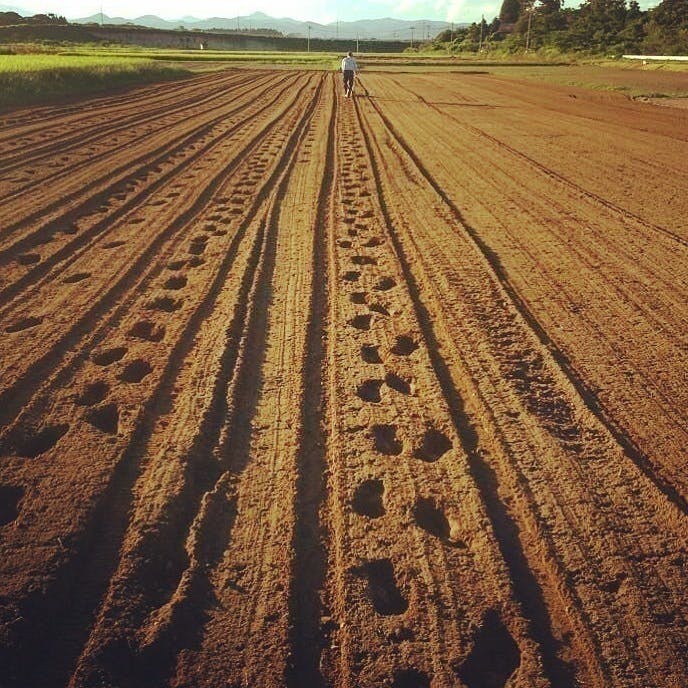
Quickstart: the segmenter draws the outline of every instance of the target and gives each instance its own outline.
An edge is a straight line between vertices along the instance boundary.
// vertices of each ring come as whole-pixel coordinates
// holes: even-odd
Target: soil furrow
[[[320,143],[318,151],[325,151],[323,179],[317,201],[313,239],[312,278],[305,354],[302,361],[304,387],[301,403],[302,440],[297,459],[296,496],[296,521],[292,546],[294,554],[290,593],[290,660],[285,683],[291,688],[305,685],[322,688],[326,685],[320,666],[321,653],[325,643],[327,630],[323,625],[324,612],[322,598],[326,578],[327,552],[324,508],[326,501],[326,414],[325,369],[328,332],[327,319],[328,309],[327,226],[330,220],[335,168],[336,98],[333,84],[328,83],[329,119],[326,141]]]
[[[261,360],[256,349],[247,339],[249,330],[255,338],[263,329],[258,321],[267,313],[256,300],[259,292],[265,294],[274,259],[270,246],[276,230],[273,222],[261,230],[262,239],[255,246],[250,275],[237,296],[233,324],[228,334],[219,375],[214,381],[214,400],[195,436],[193,446],[182,457],[186,465],[182,486],[171,494],[167,510],[176,517],[164,526],[156,525],[151,532],[130,533],[119,573],[113,580],[101,621],[119,616],[128,621],[115,634],[105,625],[97,627],[91,642],[92,647],[82,659],[76,685],[85,685],[97,675],[119,676],[124,669],[128,681],[145,684],[153,675],[169,675],[177,652],[188,644],[193,647],[199,638],[205,605],[210,603],[206,567],[219,565],[222,548],[209,561],[207,549],[215,539],[226,543],[230,532],[222,532],[222,524],[230,528],[235,516],[235,480],[229,473],[233,459],[222,454],[241,452],[237,439],[222,437],[228,427],[242,427],[242,422],[233,420],[235,414],[250,413],[249,395],[244,395],[240,404],[236,403],[237,385],[254,385],[258,377],[245,370]],[[151,448],[173,441],[178,444],[181,438],[164,437],[167,427],[165,423],[148,443]],[[287,154],[274,174],[284,179],[291,165]],[[270,193],[280,196],[280,191],[272,192],[270,183],[261,190],[260,197],[265,201]],[[216,522],[218,504],[230,505],[220,509],[230,520]],[[132,586],[141,589],[139,602],[134,605],[131,597]],[[307,108],[292,140],[305,125],[311,108]],[[126,630],[131,623],[136,631],[136,640]],[[150,478],[144,476],[145,494],[149,491]],[[132,644],[141,650],[130,657]],[[177,453],[180,449],[170,447],[167,453]],[[145,509],[145,502],[141,502],[136,511]],[[121,659],[111,662],[112,652]],[[179,412],[188,412],[183,405]],[[287,151],[294,145],[288,142]]]
[[[52,107],[32,108],[1,114],[0,224],[0,684],[9,688],[218,688],[378,688],[683,686],[688,676],[686,384],[688,304],[685,113],[631,102],[613,94],[463,72],[364,71],[352,99],[340,94],[340,77],[316,71],[240,68]],[[656,78],[638,69],[633,80]]]
[[[151,328],[141,328],[137,326],[140,324],[150,324],[150,321],[141,320],[139,324],[136,321],[136,309],[134,309],[133,316],[129,318],[129,323],[123,322],[120,326],[122,329],[123,333],[130,333],[123,337],[124,340],[122,350],[124,351],[141,337],[145,338],[144,343],[148,341],[150,342],[146,346],[159,349],[160,345],[158,343],[164,335],[166,342],[170,334],[170,327],[168,326],[167,336],[163,327],[161,336],[157,336],[155,328],[160,329],[155,323],[154,319]],[[127,433],[133,428],[137,427],[137,424],[134,418],[126,417],[125,419],[120,413],[120,427],[118,433],[118,440],[117,444],[121,445],[127,437]],[[224,252],[220,253],[214,252],[217,257],[225,260],[223,269],[215,280],[213,290],[216,291],[222,283],[223,279],[223,276],[229,268],[231,264],[230,259],[233,255],[233,251],[228,251],[226,259]],[[247,168],[246,175],[242,176],[238,181],[238,184],[242,185],[251,184],[250,179],[254,179],[254,174],[251,170],[249,165],[247,163]],[[69,408],[70,402],[73,403],[73,398],[69,390],[70,389],[78,388],[82,385],[78,382],[74,380],[70,386],[66,388],[67,397],[66,401]],[[187,333],[182,341],[184,341],[184,345],[187,349],[193,345],[193,335],[188,333]],[[128,372],[130,368],[134,371],[132,367],[135,363],[138,365],[135,360],[131,365],[125,365],[122,370],[122,375],[129,376]],[[257,195],[255,203],[259,203],[263,201],[266,190],[261,190]],[[211,243],[225,240],[221,237],[226,233],[224,229],[221,234],[219,234],[217,238],[213,239]],[[61,542],[68,543],[70,540],[63,529]],[[120,354],[115,342],[113,342],[111,336],[111,347],[115,344],[114,348],[109,349],[106,351],[117,351],[118,357]],[[122,392],[134,391],[137,387],[135,386],[128,389],[126,384],[121,389]],[[3,473],[5,474],[4,480],[7,480],[9,476],[7,470],[10,466],[8,465]],[[283,132],[276,130],[275,135],[279,138],[284,136]],[[154,376],[150,373],[146,373],[145,369],[143,372],[146,376],[149,380]],[[42,538],[50,541],[50,534],[46,532]],[[111,537],[104,542],[105,546],[110,546]],[[117,495],[119,487],[117,485],[114,489],[114,494]],[[250,208],[246,208],[245,212],[249,214],[253,212]],[[150,297],[144,294],[141,300],[149,299]],[[59,523],[55,523],[53,528],[57,528],[59,533]],[[26,504],[23,510],[28,511],[30,505]],[[135,382],[135,379],[131,379],[127,376],[126,381]],[[292,109],[293,115],[295,116],[299,113],[294,109]],[[227,214],[228,219],[236,216],[230,214]],[[169,365],[163,359],[162,364],[165,366]],[[21,469],[21,463],[18,463],[16,468]],[[75,547],[79,550],[79,544],[75,542]],[[85,507],[91,508],[86,501]],[[140,345],[136,345],[135,349],[140,349]],[[82,442],[84,438],[84,432],[82,430]],[[67,448],[63,446],[61,450],[66,451]],[[118,446],[114,446],[114,451],[118,450]],[[86,403],[98,403],[97,400],[94,402],[83,402]],[[121,465],[121,460],[118,458],[118,464]],[[130,457],[129,461],[134,461],[134,458]],[[138,470],[138,466],[134,465],[134,469]],[[140,415],[141,411],[137,411],[137,416]],[[184,248],[180,247],[180,254]],[[107,459],[103,455],[102,460]],[[72,455],[73,459],[77,457],[76,456]],[[179,364],[174,364],[173,368]],[[80,506],[80,511],[84,510]],[[59,404],[58,407],[58,416],[59,414]],[[67,576],[67,580],[69,580],[69,576]],[[133,456],[136,456],[135,451]],[[193,254],[191,258],[195,257]],[[129,464],[130,468],[131,470],[131,464]],[[61,596],[55,595],[59,598]],[[133,343],[132,340],[132,334],[133,336]],[[15,629],[16,632],[19,629]],[[187,261],[182,261],[183,263]],[[109,477],[107,477],[108,481]],[[145,404],[144,409],[145,411]]]
[[[103,151],[92,156],[83,164],[92,164],[111,151],[111,143],[104,145],[102,139],[115,136],[122,131],[131,134],[138,130],[147,127],[145,132],[127,141],[126,146],[156,132],[156,128],[147,126],[180,114],[186,119],[203,113],[219,101],[224,101],[228,93],[235,91],[240,92],[245,85],[255,79],[251,77],[239,78],[234,77],[224,78],[214,91],[209,92],[205,84],[199,88],[195,88],[188,95],[179,89],[173,103],[163,104],[159,107],[142,106],[137,100],[137,105],[142,108],[143,116],[139,113],[132,113],[130,108],[125,108],[123,117],[108,116],[106,123],[100,121],[93,125],[88,124],[88,115],[80,117],[77,121],[71,123],[71,127],[78,126],[79,132],[62,139],[49,129],[56,124],[50,121],[45,122],[42,131],[44,135],[50,134],[50,143],[44,146],[30,145],[34,142],[14,138],[15,145],[23,150],[19,156],[4,158],[0,167],[0,175],[4,177],[14,171],[23,167],[35,167],[42,158],[49,158],[57,153],[61,156],[60,163],[73,148],[85,150],[89,144],[96,143],[103,147]],[[30,183],[21,188],[21,193],[25,193],[32,187],[46,181],[36,178],[35,170],[31,170]]]
[[[651,605],[657,605],[654,612],[644,606],[649,600],[645,576],[634,576],[633,569],[626,567],[622,576],[625,582],[625,595],[626,605],[632,598],[636,605],[632,624],[626,624],[621,613],[603,620],[598,603],[595,614],[589,611],[590,606],[595,608],[593,601],[597,596],[594,591],[583,584],[579,574],[572,578],[569,572],[575,567],[571,562],[565,563],[574,553],[574,541],[583,547],[587,540],[586,555],[586,565],[597,571],[596,580],[603,580],[611,574],[602,572],[615,558],[611,553],[616,550],[619,554],[615,566],[622,566],[619,562],[632,548],[638,552],[635,556],[643,559],[648,555],[640,552],[648,551],[665,553],[673,550],[675,535],[681,528],[682,515],[657,502],[657,493],[646,482],[641,489],[638,474],[634,476],[624,455],[615,449],[611,438],[605,438],[604,433],[594,429],[594,424],[587,430],[584,426],[576,428],[580,420],[566,420],[564,399],[555,402],[553,396],[551,410],[540,407],[549,395],[562,395],[559,391],[546,392],[545,387],[554,384],[556,374],[549,382],[544,378],[538,383],[533,371],[528,372],[528,357],[521,354],[511,358],[519,369],[510,374],[502,362],[498,375],[515,380],[518,394],[530,394],[540,385],[538,406],[528,401],[529,410],[538,414],[548,433],[557,432],[562,448],[568,446],[575,459],[570,465],[571,477],[566,478],[566,471],[556,477],[535,479],[537,471],[550,472],[550,462],[543,462],[541,466],[512,454],[513,458],[503,462],[490,462],[502,485],[501,490],[508,494],[509,486],[522,485],[539,485],[540,490],[546,486],[562,510],[563,522],[558,526],[541,492],[530,492],[528,507],[538,512],[535,523],[548,523],[547,528],[551,536],[543,532],[534,542],[550,541],[551,553],[557,558],[563,557],[563,561],[554,565],[554,569],[559,571],[560,580],[553,589],[548,581],[544,587],[547,592],[547,605],[559,606],[559,615],[569,603],[565,599],[568,594],[572,594],[574,604],[566,612],[567,617],[573,609],[581,609],[580,622],[572,615],[570,620],[574,627],[582,622],[587,627],[578,631],[582,640],[587,634],[598,648],[597,653],[602,664],[598,668],[614,677],[613,682],[621,681],[621,672],[625,673],[630,685],[642,685],[652,680],[654,661],[649,659],[656,648],[646,654],[644,662],[636,665],[628,672],[613,660],[617,653],[608,644],[613,635],[624,648],[621,653],[630,651],[629,637],[640,635],[647,642],[654,645],[646,630],[641,630],[644,622],[646,629],[653,626],[658,614],[663,614],[668,600],[672,618],[674,614],[680,614],[680,584],[675,570],[655,587],[664,589],[662,593],[652,595]],[[478,305],[478,295],[481,291],[476,263],[472,268],[464,267],[463,277],[454,276],[449,266],[461,265],[461,247],[455,252],[446,248],[450,246],[439,228],[444,222],[449,235],[456,235],[456,225],[465,229],[468,235],[472,235],[472,230],[456,216],[454,209],[448,204],[445,220],[439,212],[431,224],[439,229],[422,231],[421,226],[408,210],[403,210],[398,201],[405,196],[404,183],[398,183],[399,189],[394,196],[394,218],[406,230],[399,235],[402,243],[413,247],[414,265],[424,265],[428,275],[423,284],[433,286],[420,292],[427,298],[437,289],[437,299],[431,310],[438,334],[442,335],[443,351],[451,350],[453,346],[462,350],[467,364],[472,367],[471,374],[477,386],[482,387],[481,396],[485,401],[486,409],[482,410],[471,403],[473,416],[477,418],[493,417],[502,434],[510,443],[514,442],[509,417],[522,417],[523,410],[512,416],[511,409],[500,418],[499,405],[494,397],[494,390],[489,392],[483,379],[488,367],[476,367],[475,352],[481,352],[477,357],[483,359],[482,366],[487,366],[490,362],[482,345],[478,344],[478,334],[483,328],[495,338],[497,359],[504,358],[505,353],[510,356],[509,349],[514,346],[517,336],[514,326],[516,322],[512,317],[500,323],[499,309],[503,306],[492,306]],[[418,148],[412,153],[405,141],[397,139],[397,144],[418,169],[417,180],[409,180],[418,195],[418,180],[423,180],[430,192],[426,207],[433,208],[432,196],[442,198],[442,192],[429,176],[418,157]],[[682,645],[685,641],[680,634],[674,633],[674,624],[669,624],[662,629],[666,652],[675,657],[682,655]],[[620,485],[634,486],[633,506],[620,509],[617,499],[600,487],[614,483],[614,490],[624,489]],[[606,555],[600,552],[600,543],[584,534],[586,527],[583,523],[588,519],[599,527],[604,518],[610,523],[603,532],[614,533],[613,539],[605,536],[602,548]],[[635,536],[624,535],[634,528],[638,518],[643,524],[647,518],[658,518],[657,523],[650,529],[654,534],[668,528],[665,542],[658,542],[657,537],[646,532],[645,526],[639,527]],[[611,465],[616,467],[611,471],[630,472],[630,475],[611,480],[609,476],[590,483],[589,472],[607,471]],[[526,541],[525,547],[530,561],[537,561],[541,556],[538,548],[531,550],[530,542]],[[551,365],[547,361],[546,349],[533,360],[545,370]],[[515,467],[520,475],[515,482],[504,468],[516,458]],[[682,554],[671,563],[663,559],[661,566],[665,571],[681,564]],[[596,493],[593,502],[584,507],[590,497],[574,496],[578,489],[591,490],[587,495]],[[502,281],[502,275],[494,269],[488,256],[481,257],[492,271],[493,279],[497,277]],[[503,304],[510,303],[496,293],[485,303]],[[517,521],[532,522],[525,512],[515,511]],[[469,336],[468,349],[463,346],[463,328],[468,328]],[[442,311],[449,322],[446,329],[440,327]],[[523,441],[516,436],[519,455],[524,453]],[[384,129],[394,134],[387,119],[381,120]],[[564,433],[565,424],[558,431],[556,425],[573,422],[571,428]],[[457,295],[449,296],[444,285],[450,285]],[[521,532],[533,532],[533,526],[521,526]],[[534,569],[542,581],[539,560]],[[461,381],[460,373],[453,370],[454,381]],[[475,391],[463,395],[466,400],[475,397]],[[565,597],[557,605],[555,598],[563,592]],[[379,109],[374,102],[371,109],[379,117]],[[585,462],[589,475],[585,475],[580,462]],[[385,175],[383,181],[394,186],[389,176]],[[578,488],[578,482],[588,483],[587,488]],[[375,129],[375,141],[383,140]],[[525,427],[521,422],[519,433],[522,437]],[[476,315],[470,315],[470,308],[477,308]],[[457,301],[458,294],[462,294],[464,301]],[[377,148],[384,159],[383,152],[389,150]],[[455,355],[451,361],[457,362],[461,359]],[[660,633],[659,628],[655,626],[652,633]],[[425,233],[432,237],[430,245]],[[559,466],[553,473],[562,473]],[[564,536],[572,532],[576,534],[572,537]],[[615,630],[611,630],[616,623],[620,627]],[[482,284],[490,283],[482,277]],[[388,162],[383,169],[390,169]],[[585,656],[582,649],[578,656]],[[476,300],[476,306],[468,306]],[[643,516],[636,516],[637,512],[642,512]],[[618,540],[617,544],[612,544],[614,538]],[[485,422],[481,421],[480,426],[484,428]],[[546,415],[542,415],[542,410],[547,410]],[[514,495],[509,495],[509,500],[514,499]],[[572,403],[577,404],[575,395]],[[615,591],[616,585],[609,584]],[[608,598],[604,604],[611,604]],[[444,252],[447,257],[439,257]],[[419,257],[427,257],[427,262]],[[535,525],[536,530],[543,526]],[[590,515],[584,516],[587,510]],[[605,630],[599,628],[600,623]],[[604,683],[608,680],[600,678]]]
[[[4,259],[10,263],[21,252],[34,250],[46,243],[54,245],[50,255],[38,255],[40,261],[36,267],[23,271],[19,268],[7,270],[8,282],[17,273],[20,277],[0,291],[0,301],[8,301],[29,286],[34,286],[34,291],[45,283],[54,281],[62,271],[72,268],[77,258],[92,247],[94,243],[112,235],[117,222],[126,219],[130,213],[140,213],[143,205],[151,214],[175,201],[181,194],[176,190],[167,190],[168,186],[183,190],[183,183],[175,180],[188,172],[189,165],[207,164],[206,157],[212,162],[219,154],[216,149],[227,145],[226,137],[232,135],[230,150],[241,143],[243,138],[255,130],[267,113],[288,87],[286,87],[265,103],[257,101],[258,108],[237,122],[225,122],[224,115],[177,141],[171,149],[167,146],[154,152],[157,157],[151,161],[147,155],[140,169],[124,178],[106,195],[90,198],[65,214],[44,224],[29,236],[0,253],[0,265]],[[213,131],[217,125],[224,126],[218,135]],[[23,294],[22,305],[27,301],[29,295]],[[127,162],[126,169],[131,170],[131,164]],[[58,240],[59,233],[65,235]],[[75,240],[68,238],[76,234]]]
[[[215,85],[218,79],[217,75],[210,76],[197,76],[190,80],[167,84],[147,89],[138,89],[115,99],[101,97],[89,101],[86,113],[83,105],[65,109],[46,108],[41,111],[40,124],[33,127],[16,120],[17,113],[3,121],[3,136],[0,140],[6,144],[9,150],[23,149],[22,155],[42,153],[41,142],[48,140],[52,141],[64,133],[69,137],[74,135],[74,127],[77,123],[83,127],[77,137],[106,123],[113,123],[124,118],[131,118],[131,101],[136,100],[142,110],[149,111],[160,106],[166,108],[172,104],[182,108],[200,98],[212,98],[214,89],[208,90],[209,85]],[[230,83],[243,82],[242,75],[236,74],[221,79]],[[71,138],[60,140],[66,145],[71,144]]]
[[[475,629],[497,626],[507,647],[494,648],[507,656],[504,683],[517,669],[522,681],[543,684],[540,659],[513,597],[499,549],[468,468],[464,443],[452,423],[430,356],[431,342],[425,341],[399,261],[389,242],[383,211],[370,191],[376,188],[373,169],[353,103],[342,102],[337,129],[340,145],[337,157],[337,200],[331,235],[333,295],[331,319],[334,336],[327,359],[334,364],[328,399],[332,399],[329,458],[331,477],[330,502],[333,547],[328,585],[330,644],[322,657],[331,682],[341,686],[404,685],[413,679],[421,685],[454,685],[462,674],[470,676],[470,653],[483,651]],[[468,596],[482,603],[469,609],[464,603]],[[469,530],[480,535],[480,543],[463,535]],[[440,487],[448,484],[454,485],[450,495]],[[472,531],[473,518],[480,520],[480,527]],[[478,549],[485,554],[478,562],[474,555]],[[342,368],[354,374],[341,375]]]
[[[243,96],[238,105],[232,104],[217,115],[203,122],[196,120],[181,123],[186,128],[173,137],[167,129],[158,136],[147,140],[142,153],[134,150],[122,150],[124,159],[115,165],[111,162],[104,175],[93,175],[93,170],[89,170],[88,180],[76,184],[70,179],[70,184],[76,190],[52,188],[47,191],[47,198],[43,205],[37,197],[31,213],[26,213],[26,208],[21,202],[16,209],[3,208],[10,215],[4,230],[4,240],[8,245],[3,247],[0,257],[5,262],[19,253],[30,251],[52,239],[62,229],[74,226],[86,211],[102,213],[102,209],[109,210],[108,205],[120,206],[133,189],[135,184],[148,182],[159,166],[169,159],[174,160],[188,149],[193,159],[198,158],[202,152],[193,148],[218,125],[234,125],[251,120],[246,115],[246,103]],[[227,118],[234,113],[241,113],[242,117],[237,124]],[[25,233],[18,241],[10,237],[23,228]],[[31,228],[31,222],[40,221],[39,227]],[[65,205],[69,210],[64,212]]]
[[[542,588],[531,568],[519,535],[519,527],[501,499],[497,477],[485,457],[475,425],[466,412],[464,399],[454,384],[447,365],[442,356],[442,348],[434,332],[433,317],[424,305],[420,296],[421,292],[392,221],[383,195],[380,200],[387,227],[403,270],[405,280],[413,299],[416,315],[423,329],[433,367],[452,415],[452,420],[465,450],[473,479],[477,485],[484,503],[502,555],[509,570],[511,582],[518,600],[528,622],[531,634],[538,644],[542,655],[544,673],[552,686],[573,686],[577,684],[572,666],[562,660],[559,653],[561,642],[554,635],[552,624]],[[372,151],[372,132],[363,128],[378,188],[384,188],[380,170]],[[361,114],[357,107],[359,119]]]
[[[306,311],[293,312],[294,303],[304,303],[312,276],[307,273],[313,243],[314,203],[299,201],[310,196],[312,180],[322,178],[322,158],[310,152],[322,150],[321,135],[327,130],[327,110],[321,81],[318,92],[306,110],[303,128],[286,153],[289,161],[271,207],[268,226],[271,237],[265,281],[258,285],[253,303],[253,318],[244,340],[237,375],[228,394],[230,403],[218,449],[237,485],[236,516],[223,558],[207,572],[218,608],[206,608],[208,619],[199,648],[187,648],[181,655],[174,685],[216,685],[241,679],[248,685],[281,686],[287,667],[289,582],[287,573],[292,567],[291,554],[285,545],[293,538],[296,459],[304,434],[299,425],[299,400],[302,394],[304,372],[298,368],[304,357]]]
[[[150,261],[167,242],[184,239],[181,232],[206,206],[209,199],[241,160],[266,136],[277,128],[280,116],[268,121],[266,127],[253,136],[233,159],[222,161],[223,166],[217,171],[213,171],[210,179],[204,181],[201,193],[192,195],[189,206],[185,208],[173,204],[167,211],[166,227],[151,240],[145,235],[139,235],[138,240],[142,244],[132,264],[125,264],[124,271],[115,272],[116,282],[105,285],[98,284],[98,298],[94,300],[87,291],[77,290],[84,304],[80,318],[75,322],[72,316],[67,323],[67,331],[55,327],[57,315],[53,317],[49,327],[42,328],[51,345],[35,351],[41,357],[33,359],[24,356],[17,359],[17,365],[21,367],[19,372],[12,371],[10,353],[5,358],[6,387],[0,394],[0,420],[4,425],[28,401],[47,372],[55,368],[59,361],[87,334],[93,330],[95,321],[106,316],[127,292],[135,293],[146,276],[158,264]],[[122,226],[126,234],[132,227],[124,222]],[[37,341],[34,329],[29,335],[32,340]],[[87,252],[85,258],[89,259],[91,253]],[[161,192],[165,192],[167,187],[162,187]],[[112,237],[112,229],[108,236]],[[108,291],[102,290],[103,285]]]
[[[468,223],[460,210],[422,162],[411,146],[402,138],[389,119],[371,99],[371,102],[389,130],[421,172],[424,177],[451,211],[457,221],[469,234],[482,253],[520,313],[556,361],[589,409],[600,421],[638,467],[676,507],[688,514],[688,501],[672,482],[668,480],[627,431],[621,427],[611,414],[604,407],[595,391],[571,364],[570,358],[556,343],[537,318],[513,283],[500,258],[485,241],[478,230]]]

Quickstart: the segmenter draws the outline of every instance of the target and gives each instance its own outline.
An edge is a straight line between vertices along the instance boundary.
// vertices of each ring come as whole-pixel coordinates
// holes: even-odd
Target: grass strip
[[[0,55],[0,107],[9,107],[54,102],[73,96],[109,92],[129,86],[179,78],[191,73],[187,70],[174,65],[163,65],[150,59],[106,56],[78,56],[42,54],[38,55]]]

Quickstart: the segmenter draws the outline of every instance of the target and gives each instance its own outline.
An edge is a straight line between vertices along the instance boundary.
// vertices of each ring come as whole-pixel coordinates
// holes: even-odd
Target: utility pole
[[[530,44],[531,28],[532,18],[535,3],[534,2],[531,4],[528,21],[525,52],[528,53]]]
[[[356,39],[356,53],[358,53],[360,52],[359,47],[359,35],[357,32]]]
[[[451,43],[453,43],[454,39],[454,22],[451,22],[451,31],[450,35],[451,39]]]
[[[307,48],[307,52],[310,53],[310,46],[311,30],[311,26],[309,23],[308,27],[308,31]]]
[[[238,15],[237,14],[236,21],[237,26],[236,31],[239,32],[240,30],[240,20]]]
[[[410,27],[411,35],[411,46],[409,47],[413,48],[414,44],[414,26],[412,26]]]
[[[101,26],[102,28],[104,24],[104,20],[103,5],[101,1],[100,12]]]
[[[484,22],[485,24],[484,18],[484,14],[481,16],[480,33],[479,52],[482,52],[483,36]]]

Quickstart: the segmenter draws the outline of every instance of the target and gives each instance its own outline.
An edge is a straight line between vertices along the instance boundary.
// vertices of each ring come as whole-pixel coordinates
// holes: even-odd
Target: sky
[[[191,16],[201,19],[212,17],[233,17],[260,11],[274,17],[288,17],[299,20],[316,22],[325,24],[337,20],[348,21],[388,17],[404,19],[429,19],[458,22],[477,22],[483,14],[488,21],[498,15],[502,0],[305,0],[293,4],[277,0],[101,0],[104,14],[113,17],[133,18],[147,14],[156,15],[165,19],[180,19]],[[43,13],[52,12],[73,19],[89,16],[101,12],[100,0],[4,0],[3,4],[16,5],[31,13]],[[655,6],[659,0],[640,0],[641,7]],[[565,0],[566,6],[577,6],[581,0]]]
[[[337,20],[348,21],[386,17],[405,19],[430,19],[463,22],[479,20],[482,13],[490,19],[499,12],[502,0],[328,0],[307,0],[292,4],[279,0],[240,0],[236,1],[202,0],[103,0],[103,11],[106,15],[130,18],[151,14],[167,19],[176,19],[189,16],[198,18],[219,17],[232,17],[260,11],[274,17],[288,17],[299,20],[327,23]],[[92,15],[100,12],[100,0],[6,0],[1,4],[16,5],[32,13],[52,12],[73,19]]]

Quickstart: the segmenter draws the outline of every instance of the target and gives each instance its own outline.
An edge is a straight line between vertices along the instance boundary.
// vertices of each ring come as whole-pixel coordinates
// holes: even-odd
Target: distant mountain
[[[116,25],[137,24],[137,20],[118,17],[111,17],[106,14],[102,14],[102,20],[104,24]],[[101,24],[101,14],[98,13],[90,16],[78,19],[69,19],[70,23],[77,24]]]
[[[188,16],[178,20],[165,20],[155,16],[149,15],[128,19],[104,15],[103,20],[105,24],[133,24],[161,29],[176,29],[182,26],[191,30],[243,30],[272,29],[288,36],[306,37],[310,34],[311,38],[356,40],[354,39],[403,40],[413,39],[419,41],[431,38],[452,25],[448,22],[429,20],[421,20],[413,21],[388,18],[347,22],[342,21],[325,24],[299,21],[289,18],[275,18],[260,12],[229,18],[214,17],[200,20]],[[74,23],[101,23],[100,13],[89,17],[73,20]]]
[[[334,22],[327,25],[328,37],[333,37],[333,32],[338,32],[340,38],[370,38],[392,40],[409,40],[412,36],[416,40],[423,40],[432,38],[442,31],[452,26],[449,22],[430,20],[405,20],[390,18],[382,18],[371,20],[361,20],[349,22]]]

